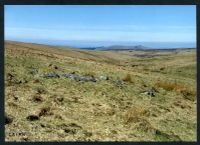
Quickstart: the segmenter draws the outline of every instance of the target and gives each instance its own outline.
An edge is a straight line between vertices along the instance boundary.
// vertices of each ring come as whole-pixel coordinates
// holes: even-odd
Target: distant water
[[[103,41],[91,41],[67,40],[66,41],[60,40],[41,40],[17,39],[11,39],[14,41],[26,42],[35,43],[51,45],[60,46],[69,46],[79,48],[86,48],[99,47],[103,46],[120,45],[129,46],[142,45],[146,47],[153,48],[196,48],[196,43],[194,42],[129,42],[125,42]]]

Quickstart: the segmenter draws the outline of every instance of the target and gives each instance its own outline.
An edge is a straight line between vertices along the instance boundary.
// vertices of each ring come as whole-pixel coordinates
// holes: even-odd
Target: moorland
[[[153,49],[149,50],[129,50],[121,51],[87,50],[19,42],[9,41],[5,41],[5,140],[8,141],[197,141],[196,80],[196,49],[181,49],[157,50]]]

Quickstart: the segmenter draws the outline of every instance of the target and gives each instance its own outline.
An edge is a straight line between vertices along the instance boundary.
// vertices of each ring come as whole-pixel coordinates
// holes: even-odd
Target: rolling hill
[[[138,50],[124,51],[127,47],[115,46],[110,47],[121,51],[86,50],[74,48],[69,48],[18,42],[10,41],[5,41],[5,137],[5,141],[197,141],[196,83],[196,49],[181,49],[161,51],[154,50],[150,51],[142,49]],[[139,46],[136,48],[143,48],[143,46]]]

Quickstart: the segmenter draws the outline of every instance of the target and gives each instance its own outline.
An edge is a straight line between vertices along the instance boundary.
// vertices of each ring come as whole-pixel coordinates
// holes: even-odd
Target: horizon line
[[[151,47],[146,45],[140,44],[134,44],[129,45],[125,44],[127,45],[116,43],[117,44],[105,45],[94,46],[90,45],[92,46],[80,47],[64,44],[50,44],[46,42],[47,43],[43,42],[33,42],[25,40],[18,40],[8,39],[4,39],[4,43],[5,41],[9,41],[23,43],[28,43],[41,45],[56,46],[65,47],[80,48],[80,49],[87,48],[95,48],[102,47],[119,46],[124,46],[126,47],[131,46],[129,47],[134,46],[144,46],[150,49],[173,49],[190,48],[195,48],[196,50],[196,46],[191,47],[182,47],[184,46],[178,47],[166,47],[162,46],[155,48],[157,47]],[[134,43],[194,43],[196,45],[196,42],[166,42],[168,41],[164,42],[147,41],[141,42],[133,41],[131,42]],[[53,40],[56,41],[79,41],[81,40]],[[93,42],[115,42],[113,41],[90,41]],[[82,41],[87,42],[89,41],[86,41],[82,40]],[[127,41],[128,44],[128,42],[130,43],[131,41]],[[48,41],[47,39],[46,41]],[[123,44],[123,41],[122,42]]]

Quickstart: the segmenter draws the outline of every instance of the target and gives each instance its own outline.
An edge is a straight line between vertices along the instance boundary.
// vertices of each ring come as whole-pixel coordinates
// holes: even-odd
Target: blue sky
[[[155,44],[159,47],[167,47],[166,44],[171,44],[171,48],[179,45],[183,46],[196,45],[196,6],[127,6],[78,6],[25,6],[19,6],[5,6],[5,40],[14,40],[53,44],[60,45],[71,45],[79,47],[84,46],[98,46],[115,44],[120,45],[145,44],[150,45]]]

